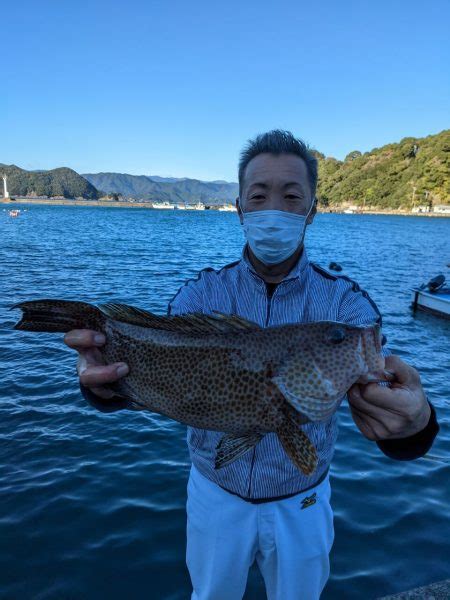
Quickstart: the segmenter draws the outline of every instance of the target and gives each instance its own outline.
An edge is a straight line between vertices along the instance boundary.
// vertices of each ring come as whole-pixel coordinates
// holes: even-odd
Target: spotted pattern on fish
[[[219,314],[210,315],[158,316],[138,308],[119,304],[104,304],[97,307],[86,303],[56,300],[38,300],[14,305],[24,312],[22,319],[14,328],[32,331],[66,331],[77,328],[88,328],[103,331],[107,341],[100,349],[105,364],[124,361],[129,365],[130,373],[108,387],[127,400],[129,408],[156,412],[191,426],[227,433],[217,448],[216,468],[220,468],[249,450],[267,433],[276,432],[289,457],[306,474],[313,473],[317,463],[316,450],[299,426],[303,423],[326,419],[335,411],[345,393],[354,382],[368,375],[383,380],[384,360],[381,355],[380,329],[378,325],[365,328],[327,321],[262,328],[239,317]]]

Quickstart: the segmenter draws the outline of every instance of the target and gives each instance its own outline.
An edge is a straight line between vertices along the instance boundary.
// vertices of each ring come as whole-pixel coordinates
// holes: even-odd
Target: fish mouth
[[[362,384],[388,382],[393,380],[391,372],[385,370],[385,361],[384,357],[381,353],[381,327],[377,324],[361,333],[360,344],[361,355],[365,368],[358,378],[357,382]]]
[[[380,371],[370,372],[369,371],[361,376],[357,381],[357,383],[363,383],[361,384],[370,383],[377,383],[386,382],[390,383],[396,380],[396,377],[394,373],[384,368]]]
[[[392,373],[384,369],[380,371],[368,371],[359,377],[356,383],[364,384],[371,383],[375,383],[388,382],[393,381],[394,377]]]

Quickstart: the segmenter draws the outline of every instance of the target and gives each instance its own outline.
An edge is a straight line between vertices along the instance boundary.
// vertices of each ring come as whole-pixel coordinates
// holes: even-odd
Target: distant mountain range
[[[114,173],[99,173],[97,174],[83,174],[83,177],[98,189],[106,193],[118,193],[125,197],[130,197],[143,200],[156,201],[169,201],[179,203],[192,203],[201,202],[207,204],[220,204],[233,202],[238,193],[238,184],[219,181],[206,182],[194,179],[182,178],[165,178],[156,176],[134,175]]]
[[[450,129],[423,138],[405,137],[398,143],[393,143],[362,153],[356,150],[349,153],[343,162],[315,151],[319,163],[319,178],[317,196],[322,206],[335,207],[345,204],[379,208],[410,208],[414,205],[448,203],[450,199]],[[205,182],[196,179],[110,173],[85,174],[81,176],[71,169],[61,168],[48,171],[26,171],[13,165],[0,165],[0,173],[7,173],[10,194],[14,196],[63,196],[67,198],[83,197],[89,199],[96,199],[105,194],[120,194],[124,197],[150,201],[168,201],[178,203],[203,203],[213,205],[233,202],[238,193],[238,183],[222,181]]]

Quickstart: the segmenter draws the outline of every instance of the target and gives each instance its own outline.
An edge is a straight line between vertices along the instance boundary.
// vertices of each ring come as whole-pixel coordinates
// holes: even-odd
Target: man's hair
[[[316,190],[318,173],[318,165],[317,160],[310,148],[303,140],[294,137],[292,133],[285,130],[276,129],[268,132],[257,135],[254,139],[249,140],[241,153],[239,163],[239,192],[241,195],[245,174],[245,170],[249,162],[259,154],[266,153],[277,155],[284,154],[293,154],[303,159],[306,165],[310,187],[314,197]]]

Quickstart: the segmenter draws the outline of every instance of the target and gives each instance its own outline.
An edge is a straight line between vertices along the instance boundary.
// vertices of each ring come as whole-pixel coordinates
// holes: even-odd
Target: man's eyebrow
[[[251,184],[248,189],[250,190],[251,188],[256,187],[261,187],[266,189],[269,188],[269,185],[263,182],[255,182]]]
[[[289,182],[285,184],[281,187],[285,188],[283,189],[294,186],[300,187],[304,192],[305,190],[303,184],[297,181],[292,181],[294,182]]]
[[[285,189],[289,187],[295,186],[300,188],[306,194],[305,187],[301,182],[295,181],[291,181],[293,182],[288,182],[282,185],[282,188]],[[255,182],[251,184],[250,184],[247,191],[249,192],[254,188],[260,188],[267,189],[271,186],[270,185],[264,182]]]

